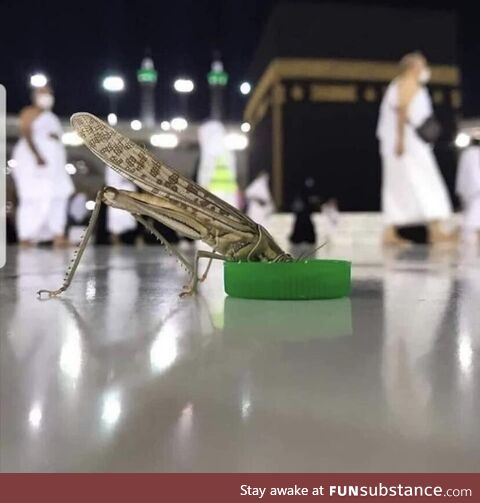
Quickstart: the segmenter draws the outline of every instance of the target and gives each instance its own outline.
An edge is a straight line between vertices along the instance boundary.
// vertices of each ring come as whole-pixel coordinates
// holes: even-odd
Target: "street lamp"
[[[248,95],[251,91],[251,85],[250,83],[245,81],[246,82],[242,82],[239,88],[242,95]]]
[[[191,93],[194,89],[194,84],[192,80],[191,79],[183,78],[179,78],[174,81],[174,86],[173,84],[175,91],[176,91],[180,93]]]
[[[109,125],[114,126],[116,126],[118,122],[118,118],[116,114],[114,113],[109,113],[107,117],[107,121]]]
[[[180,112],[184,117],[188,117],[187,109],[188,111],[188,98],[189,94],[193,92],[194,88],[194,83],[191,79],[187,78],[178,78],[174,81],[173,86],[174,90],[179,94],[180,106]]]
[[[131,121],[130,126],[132,130],[137,131],[141,130],[143,126],[142,122],[140,120],[136,119],[135,119]]]
[[[248,138],[244,134],[236,133],[228,133],[225,138],[225,143],[226,147],[230,150],[243,150],[247,148],[248,144]]]
[[[30,86],[36,88],[43,87],[47,85],[48,81],[48,79],[45,74],[39,72],[39,73],[32,74],[30,77]]]
[[[125,84],[124,80],[121,76],[115,75],[109,75],[104,78],[102,84],[103,88],[108,92],[120,92],[124,90]]]
[[[172,128],[176,131],[181,131],[185,130],[188,126],[188,122],[185,118],[181,117],[176,117],[172,119],[170,123]]]
[[[249,122],[243,122],[240,128],[243,133],[247,133],[251,130],[251,126]]]
[[[471,139],[469,135],[467,133],[463,132],[459,132],[456,137],[455,140],[455,145],[459,148],[464,148],[470,145]]]
[[[174,148],[178,145],[179,141],[177,135],[170,133],[158,133],[151,136],[150,142],[153,146],[166,149],[170,149]]]
[[[171,126],[170,122],[166,120],[165,120],[161,122],[160,126],[163,131],[167,131],[170,130]]]
[[[108,75],[103,79],[102,84],[103,89],[108,93],[110,109],[109,112],[116,116],[117,109],[116,95],[121,92],[125,89],[125,81],[120,75]]]

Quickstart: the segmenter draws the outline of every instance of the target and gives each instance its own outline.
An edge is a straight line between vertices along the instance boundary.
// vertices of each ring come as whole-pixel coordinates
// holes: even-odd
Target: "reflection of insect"
[[[158,238],[181,262],[191,274],[190,284],[182,290],[181,296],[193,293],[196,289],[198,281],[204,281],[213,260],[288,261],[293,259],[279,247],[267,230],[227,203],[156,159],[149,153],[93,115],[86,113],[77,113],[72,116],[71,123],[89,149],[107,164],[147,193],[139,193],[107,187],[98,192],[94,209],[87,229],[61,287],[56,291],[40,290],[38,294],[46,293],[50,296],[55,296],[66,290],[70,284],[97,219],[102,203],[127,211]],[[213,251],[197,251],[193,265],[162,236],[144,216],[153,219],[192,239],[200,240],[212,247]],[[201,257],[210,259],[203,276],[198,279],[198,262]]]

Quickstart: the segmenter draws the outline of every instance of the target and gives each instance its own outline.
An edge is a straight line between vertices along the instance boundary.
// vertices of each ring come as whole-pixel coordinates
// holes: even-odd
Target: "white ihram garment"
[[[50,111],[44,111],[32,122],[31,129],[33,142],[44,160],[46,165],[39,166],[34,155],[25,138],[21,138],[14,147],[13,154],[16,164],[12,172],[19,200],[17,215],[17,230],[20,240],[27,240],[35,242],[50,240],[56,236],[64,234],[66,222],[68,198],[74,191],[74,187],[70,177],[65,170],[66,156],[65,149],[61,141],[62,131],[60,120]],[[52,138],[51,134],[56,135],[59,139]]]
[[[436,220],[444,220],[451,216],[452,209],[445,183],[439,171],[431,146],[420,138],[414,129],[423,123],[432,113],[431,99],[426,88],[420,88],[412,99],[407,112],[408,122],[405,126],[404,135],[404,154],[399,157],[394,153],[397,140],[397,116],[396,109],[398,105],[398,83],[394,80],[389,86],[382,100],[377,128],[377,136],[380,142],[380,150],[383,168],[382,195],[382,209],[386,223],[392,225],[420,224]]]
[[[269,179],[268,174],[263,174],[252,181],[245,191],[245,196],[248,203],[247,214],[253,221],[267,228],[267,220],[274,211],[274,207],[269,188]],[[257,200],[262,200],[265,204],[260,204]]]
[[[134,217],[126,211],[117,208],[107,207],[107,228],[110,233],[118,235],[135,229],[137,225]],[[117,189],[122,190],[135,191],[135,185],[107,166],[105,176],[105,182],[107,186],[111,186]]]
[[[474,146],[472,145],[462,152],[459,162],[456,183],[456,192],[461,197],[464,207],[463,227],[464,233],[464,237],[468,240],[476,230],[480,230],[480,146]]]
[[[226,131],[224,126],[220,121],[212,120],[208,120],[199,127],[198,132],[198,137],[200,148],[200,159],[197,178],[199,184],[233,206],[238,208],[238,188],[236,182],[237,175],[236,160],[235,155],[226,147]],[[225,168],[229,172],[232,183],[224,186],[216,184],[215,177],[219,163],[223,164]]]

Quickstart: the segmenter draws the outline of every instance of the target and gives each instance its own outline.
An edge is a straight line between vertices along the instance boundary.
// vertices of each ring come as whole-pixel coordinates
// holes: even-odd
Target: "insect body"
[[[57,295],[66,290],[71,282],[84,250],[92,233],[102,204],[127,211],[149,230],[172,252],[191,274],[191,282],[181,293],[181,297],[195,292],[198,282],[205,279],[213,259],[237,261],[289,261],[293,258],[280,248],[266,229],[229,204],[156,159],[152,155],[90,113],[77,113],[72,116],[71,124],[89,149],[104,162],[146,192],[139,193],[106,187],[98,192],[94,209],[89,224],[62,285],[57,291],[41,290],[37,294]],[[212,251],[197,251],[192,264],[165,239],[145,217],[149,217],[194,240],[200,240],[212,247]],[[209,263],[202,277],[198,279],[198,263],[200,258],[209,258]]]

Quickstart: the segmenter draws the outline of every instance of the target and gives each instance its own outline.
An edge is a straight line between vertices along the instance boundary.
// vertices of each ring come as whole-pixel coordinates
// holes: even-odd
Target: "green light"
[[[137,72],[137,78],[138,82],[143,83],[155,83],[157,80],[157,71],[154,69],[139,69]]]
[[[208,73],[207,78],[209,84],[212,85],[219,85],[223,86],[227,84],[228,80],[228,75],[226,72],[222,71],[217,71],[213,70]]]

